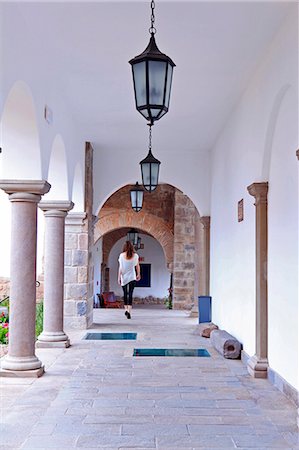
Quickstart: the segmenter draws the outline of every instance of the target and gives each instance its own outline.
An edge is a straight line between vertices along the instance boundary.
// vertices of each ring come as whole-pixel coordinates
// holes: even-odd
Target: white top
[[[137,266],[139,259],[138,253],[134,253],[133,257],[130,260],[126,259],[126,253],[121,253],[118,260],[120,265],[121,279],[121,285],[123,286],[127,284],[132,281],[136,280],[136,272],[135,267]]]

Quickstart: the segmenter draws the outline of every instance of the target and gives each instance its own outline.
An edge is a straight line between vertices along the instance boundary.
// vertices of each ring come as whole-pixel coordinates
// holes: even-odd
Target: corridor
[[[271,448],[299,449],[296,421],[296,407],[267,380],[251,378],[241,361],[225,360],[211,347],[208,339],[201,338],[198,334],[197,319],[189,317],[187,311],[140,307],[134,309],[131,321],[126,319],[123,310],[94,310],[94,326],[87,332],[138,332],[137,341],[90,341],[81,339],[86,335],[86,331],[67,331],[73,345],[68,349],[37,349],[37,356],[46,364],[46,374],[39,379],[25,378],[1,378],[1,428],[0,449],[70,449],[74,448],[119,450],[124,449],[174,449]],[[132,357],[133,347],[142,348],[205,348],[211,353],[211,358]]]

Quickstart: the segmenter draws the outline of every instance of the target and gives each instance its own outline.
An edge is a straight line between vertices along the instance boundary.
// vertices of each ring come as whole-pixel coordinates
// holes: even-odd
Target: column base
[[[43,366],[38,369],[28,370],[9,370],[1,368],[0,369],[0,377],[21,378],[38,378],[42,376],[45,373],[44,366]]]
[[[36,348],[66,348],[70,347],[70,341],[68,337],[66,340],[62,341],[47,341],[37,340],[36,344]]]
[[[256,355],[255,355],[250,358],[249,359],[247,363],[247,369],[250,375],[255,378],[267,378],[268,376],[268,368],[269,366],[267,358],[260,358]]]
[[[11,371],[24,371],[37,370],[41,368],[42,367],[42,363],[35,355],[31,356],[21,357],[23,356],[11,356],[8,354],[2,359],[1,364],[1,369]]]
[[[64,331],[53,332],[49,331],[43,331],[38,337],[38,339],[36,343],[36,347],[40,348],[51,347],[69,347],[70,345],[70,341],[68,337],[64,332]]]

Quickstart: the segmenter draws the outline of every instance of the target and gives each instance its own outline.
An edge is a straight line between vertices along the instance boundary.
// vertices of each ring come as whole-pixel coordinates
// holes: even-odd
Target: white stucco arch
[[[60,200],[64,200],[69,199],[68,184],[68,175],[65,145],[61,135],[57,134],[53,142],[49,164],[47,180],[51,185],[51,189],[49,193],[45,198],[50,199]]]
[[[261,179],[268,182],[270,173],[271,157],[272,152],[274,135],[276,127],[281,106],[284,99],[291,86],[290,84],[285,84],[287,85],[282,86],[275,97],[272,109],[270,113],[268,125],[266,132],[265,141],[264,151],[262,163],[261,174]]]
[[[22,81],[16,81],[10,91],[5,102],[1,120],[2,140],[1,144],[2,148],[2,172],[1,177],[8,179],[41,179],[41,160],[39,135],[36,118],[35,105],[31,91],[27,84]],[[21,164],[16,164],[17,161],[21,161]]]
[[[74,211],[80,212],[84,211],[84,183],[81,164],[77,163],[75,168],[73,180],[72,191],[72,200],[74,204],[73,212]]]

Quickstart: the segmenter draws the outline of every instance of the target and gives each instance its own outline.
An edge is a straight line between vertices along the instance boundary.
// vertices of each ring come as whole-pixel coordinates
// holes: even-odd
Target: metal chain
[[[151,151],[152,147],[152,126],[153,125],[149,124],[149,151]]]
[[[154,8],[155,10],[155,1],[153,0],[151,0],[151,27],[149,29],[150,34],[154,34],[156,33],[156,29],[154,25],[155,21]]]

